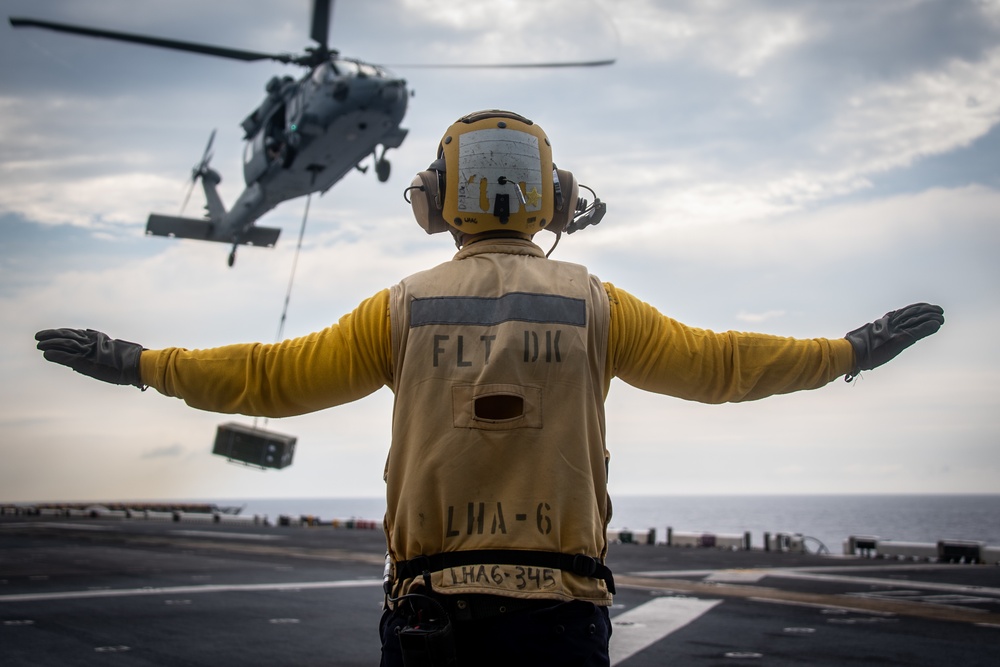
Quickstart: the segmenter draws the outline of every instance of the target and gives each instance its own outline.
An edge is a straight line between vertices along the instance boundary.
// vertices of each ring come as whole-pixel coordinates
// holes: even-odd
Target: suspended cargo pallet
[[[258,467],[280,469],[291,465],[295,449],[296,437],[234,423],[227,423],[218,426],[213,450],[213,454],[223,456],[231,460]]]

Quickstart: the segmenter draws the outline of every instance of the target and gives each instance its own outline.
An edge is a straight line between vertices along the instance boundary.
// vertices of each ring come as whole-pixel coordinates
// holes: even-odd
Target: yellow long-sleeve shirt
[[[142,381],[165,395],[179,397],[193,407],[210,411],[272,417],[283,417],[307,413],[357,400],[385,386],[393,387],[388,290],[381,290],[327,329],[277,344],[239,344],[203,350],[173,348],[143,351],[141,358]],[[817,388],[850,371],[854,364],[853,349],[846,339],[798,339],[739,332],[716,333],[683,325],[610,283],[604,283],[611,306],[606,378],[617,377],[640,389],[706,403],[745,401],[800,390]]]

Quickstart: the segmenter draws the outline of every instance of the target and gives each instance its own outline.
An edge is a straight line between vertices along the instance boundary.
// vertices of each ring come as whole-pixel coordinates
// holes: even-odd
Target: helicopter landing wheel
[[[375,164],[376,173],[377,177],[380,182],[386,182],[390,175],[390,170],[391,166],[389,161],[384,158],[380,158]]]

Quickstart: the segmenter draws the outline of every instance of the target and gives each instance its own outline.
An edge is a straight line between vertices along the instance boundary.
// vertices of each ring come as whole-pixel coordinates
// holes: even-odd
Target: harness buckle
[[[420,574],[431,571],[431,567],[430,558],[425,555],[420,555],[415,557],[408,562],[408,566],[412,572]]]
[[[593,577],[597,570],[597,560],[584,554],[575,554],[572,558],[571,571],[578,575],[586,577]]]

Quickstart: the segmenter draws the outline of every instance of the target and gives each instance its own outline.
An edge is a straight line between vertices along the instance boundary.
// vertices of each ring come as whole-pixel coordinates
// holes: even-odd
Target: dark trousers
[[[541,666],[606,667],[610,664],[609,647],[611,628],[607,607],[600,607],[588,602],[574,601],[488,618],[452,621],[458,665],[480,667],[505,666],[524,667]],[[386,610],[379,625],[382,642],[382,667],[402,667],[403,663],[398,631],[410,623],[410,614],[402,610]]]

